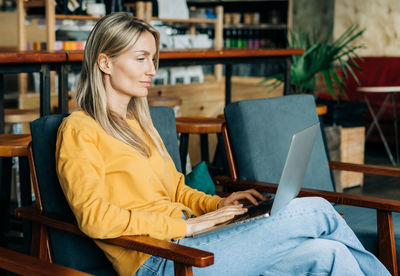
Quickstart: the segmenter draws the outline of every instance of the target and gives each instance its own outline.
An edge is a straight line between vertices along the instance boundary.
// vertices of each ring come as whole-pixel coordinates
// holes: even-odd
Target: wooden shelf
[[[55,17],[55,19],[63,19],[80,20],[99,20],[103,17],[98,17],[87,15],[70,15],[60,14],[56,14]]]
[[[151,20],[161,21],[167,23],[176,23],[195,24],[201,24],[203,23],[216,24],[217,20],[218,19],[210,19],[196,18],[184,19],[168,18],[164,18],[152,17]]]
[[[283,30],[287,29],[287,24],[273,24],[261,23],[261,24],[254,25],[256,24],[224,24],[224,29],[254,29],[273,30]]]
[[[43,0],[25,0],[24,3],[24,7],[44,7],[45,5],[45,1]]]

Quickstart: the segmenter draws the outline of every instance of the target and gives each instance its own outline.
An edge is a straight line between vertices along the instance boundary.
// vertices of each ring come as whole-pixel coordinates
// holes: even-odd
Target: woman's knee
[[[302,251],[302,257],[307,259],[315,265],[326,265],[328,268],[332,263],[340,261],[345,260],[349,261],[354,259],[349,249],[343,244],[337,241],[325,239],[309,239],[299,246],[298,250]]]

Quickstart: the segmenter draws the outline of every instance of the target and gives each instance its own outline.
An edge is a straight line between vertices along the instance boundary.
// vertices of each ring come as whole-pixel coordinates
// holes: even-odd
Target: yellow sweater
[[[150,144],[152,154],[148,159],[126,144],[108,135],[95,120],[82,111],[75,111],[62,122],[58,132],[56,151],[57,171],[62,189],[82,231],[91,238],[98,239],[114,238],[125,235],[148,235],[155,238],[165,240],[178,239],[184,237],[186,232],[186,223],[182,216],[183,212],[187,217],[193,214],[197,216],[215,210],[221,199],[217,196],[210,196],[186,186],[183,175],[177,171],[171,158],[166,159],[160,155],[153,144],[142,132],[137,122],[133,120],[126,120],[134,131]],[[113,264],[119,275],[131,275],[151,256],[135,251],[97,241],[97,245],[104,251],[107,257]]]

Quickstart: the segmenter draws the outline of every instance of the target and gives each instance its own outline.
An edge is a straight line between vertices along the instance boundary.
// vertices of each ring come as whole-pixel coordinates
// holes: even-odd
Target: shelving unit
[[[187,26],[189,34],[195,34],[198,27],[202,28],[206,26],[213,29],[214,35],[214,49],[219,50],[224,48],[224,30],[233,29],[237,29],[260,30],[260,32],[271,31],[282,33],[286,31],[291,24],[291,14],[292,0],[269,0],[247,1],[245,6],[242,2],[239,6],[237,1],[228,0],[200,1],[187,0],[188,6],[203,7],[213,8],[216,15],[216,19],[193,18],[189,19],[160,18],[152,16],[152,3],[149,1],[139,1],[123,4],[135,9],[137,17],[141,18],[148,22],[155,20],[168,24],[175,25]],[[47,36],[46,41],[48,50],[55,50],[55,28],[56,20],[70,19],[71,20],[99,20],[101,17],[96,17],[84,15],[73,15],[55,14],[55,9],[54,0],[18,0],[18,50],[26,50],[26,34],[25,30],[26,8],[31,7],[45,7],[46,31]],[[261,23],[256,25],[252,24],[244,24],[241,22],[237,24],[224,24],[224,11],[229,12],[235,12],[239,9],[242,13],[249,11],[254,11],[255,7],[259,7],[264,3],[267,5],[279,5],[281,14],[287,13],[287,17],[283,16],[285,21],[278,24],[272,24],[264,20],[269,15],[260,14]],[[20,94],[27,93],[26,76],[21,76],[19,82]],[[218,81],[222,79],[222,66],[216,65],[214,68],[215,76]],[[255,9],[261,13],[268,11]],[[52,91],[54,91],[54,85],[52,85]],[[54,80],[50,83],[54,84]]]
[[[98,17],[87,15],[71,15],[59,14],[55,14],[55,19],[64,20],[64,19],[77,20],[100,20],[101,18],[102,17]]]
[[[276,48],[284,48],[286,45],[286,31],[292,27],[292,14],[293,0],[251,0],[247,1],[229,0],[187,0],[188,5],[198,9],[212,7],[219,5],[223,6],[224,12],[224,17],[223,30],[261,30],[264,34],[264,38],[270,40],[270,45],[275,45]],[[248,13],[252,14],[257,13],[259,22],[246,23],[245,16]],[[235,15],[236,22],[228,22],[229,15]],[[232,21],[235,19],[232,16]]]
[[[205,9],[219,5],[223,7],[224,11],[223,34],[223,42],[225,48],[240,48],[244,47],[253,48],[285,48],[287,44],[287,30],[292,27],[292,18],[293,0],[251,0],[247,1],[229,0],[187,0],[188,6],[197,9]],[[279,65],[262,65],[264,64],[252,65],[242,64],[233,67],[233,75],[252,76],[263,76],[275,74],[281,71]]]
[[[26,12],[26,8],[35,7],[45,7],[46,31],[46,40],[47,50],[54,50],[56,41],[55,28],[56,20],[62,20],[66,19],[73,20],[98,20],[102,17],[95,17],[87,15],[74,15],[56,14],[55,9],[54,0],[18,0],[17,4],[18,26],[18,50],[22,51],[27,49],[26,45],[27,45],[25,25],[25,21],[27,17]],[[148,22],[152,20],[156,20],[171,24],[188,24],[189,32],[191,34],[196,34],[196,25],[206,24],[210,24],[214,25],[215,34],[214,49],[222,49],[223,45],[223,31],[222,33],[223,11],[222,6],[216,7],[217,19],[184,19],[162,18],[152,17],[152,3],[147,1],[137,1],[134,3],[127,3],[123,5],[134,8],[136,12],[136,16]],[[20,94],[25,94],[27,91],[27,76],[22,74],[19,78],[19,90]],[[215,68],[215,75],[220,81],[222,74],[222,67],[217,65]],[[54,84],[52,90],[54,92]],[[53,85],[54,81],[51,82]]]

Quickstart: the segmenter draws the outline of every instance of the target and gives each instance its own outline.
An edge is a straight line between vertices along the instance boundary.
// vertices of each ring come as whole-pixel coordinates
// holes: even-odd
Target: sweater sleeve
[[[93,238],[113,238],[124,235],[149,235],[155,238],[169,240],[173,238],[177,238],[184,237],[186,232],[186,222],[181,218],[173,218],[167,215],[160,213],[125,209],[110,203],[103,191],[105,179],[105,165],[98,149],[98,143],[99,137],[93,129],[74,128],[63,123],[60,127],[57,140],[56,153],[57,171],[61,187],[72,210],[76,218],[79,228],[87,235]]]
[[[176,197],[176,201],[181,203],[190,208],[193,212],[195,216],[199,216],[206,213],[216,210],[218,204],[222,199],[218,196],[213,196],[209,195],[185,185],[184,181],[184,177],[182,173],[177,172],[177,177],[178,183]]]

